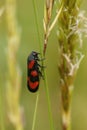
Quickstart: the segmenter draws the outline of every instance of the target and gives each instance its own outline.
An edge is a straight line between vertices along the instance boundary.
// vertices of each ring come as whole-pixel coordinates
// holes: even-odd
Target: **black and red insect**
[[[40,81],[40,76],[42,76],[41,70],[41,66],[39,65],[38,61],[40,61],[39,57],[38,56],[40,53],[34,51],[33,50],[29,56],[28,55],[27,64],[27,86],[29,90],[29,91],[34,92],[36,92],[38,90]]]

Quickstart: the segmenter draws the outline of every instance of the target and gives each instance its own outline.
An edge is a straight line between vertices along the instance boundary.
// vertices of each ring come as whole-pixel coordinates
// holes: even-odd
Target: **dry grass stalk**
[[[62,5],[59,10],[58,9],[57,13],[52,22],[51,21],[52,13],[55,0],[46,0],[46,2],[44,10],[44,19],[43,23],[44,27],[44,45],[43,54],[45,57],[46,50],[47,48],[48,38],[51,33],[51,32],[53,29],[58,20],[59,17],[62,9],[63,7]]]
[[[44,12],[44,23],[43,21],[44,27],[44,48],[43,53],[45,56],[47,46],[48,38],[50,33],[49,29],[50,27],[50,22],[52,14],[53,4],[54,6],[54,0],[46,0],[46,2]]]

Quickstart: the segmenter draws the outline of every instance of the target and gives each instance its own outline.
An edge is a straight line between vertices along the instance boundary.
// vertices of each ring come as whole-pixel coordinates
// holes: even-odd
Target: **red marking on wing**
[[[34,65],[35,61],[33,60],[29,62],[31,63],[28,64],[28,68],[31,69],[32,69],[32,68]]]
[[[34,89],[38,87],[39,83],[38,81],[32,82],[31,83],[30,79],[29,77],[29,82],[28,82],[30,87],[32,88],[30,89]]]
[[[33,77],[38,76],[38,72],[35,70],[33,70],[32,72],[31,70],[31,74]]]

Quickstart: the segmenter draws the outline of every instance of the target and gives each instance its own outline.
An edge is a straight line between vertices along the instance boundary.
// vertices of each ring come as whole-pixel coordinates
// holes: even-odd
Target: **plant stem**
[[[42,43],[40,36],[39,25],[38,21],[37,10],[35,5],[35,1],[33,0],[32,0],[33,4],[34,12],[35,16],[35,20],[37,32],[38,39],[39,41],[39,46],[41,55],[41,59],[43,57],[42,48],[43,48],[41,43]]]
[[[50,129],[53,130],[54,130],[53,126],[53,122],[52,117],[51,110],[50,106],[51,107],[49,95],[49,93],[47,81],[46,71],[44,68],[43,72],[44,74],[44,82],[46,90],[46,94],[48,105],[48,109],[50,121]],[[35,17],[36,24],[38,37],[40,50],[41,56],[41,58],[43,58],[43,54],[44,56],[42,49],[43,47],[41,43],[40,36],[39,26],[38,21],[37,12],[34,0],[33,0],[33,4]],[[36,116],[37,108],[38,98],[36,100],[36,105],[34,115],[33,125],[32,129],[34,129],[35,125]],[[42,61],[42,65],[44,65],[44,61]],[[38,97],[38,95],[36,96]],[[37,92],[37,94],[38,94],[38,93]]]
[[[36,101],[34,114],[33,119],[32,130],[36,129],[35,128],[36,117],[37,111],[38,102],[39,96],[39,91],[37,94]]]
[[[47,81],[47,77],[46,70],[44,70],[44,79],[45,77],[44,81],[46,92],[46,94],[48,105],[49,118],[50,124],[50,130],[54,130],[54,127],[52,115],[51,106],[49,94],[48,84]]]
[[[47,44],[48,44],[48,37],[49,37],[50,32],[52,30],[53,25],[51,26],[51,28],[50,28],[50,21],[51,21],[52,11],[53,10],[54,0],[46,0],[46,2],[45,2],[45,8],[44,8],[44,21],[43,21],[43,25],[44,25],[44,48],[43,48],[43,54],[45,58],[46,50],[47,49]],[[50,30],[49,30],[50,29]]]
[[[51,30],[53,29],[51,27],[51,29],[49,32],[50,26],[50,22],[52,14],[53,4],[54,6],[54,0],[46,0],[45,4],[44,13],[44,19],[43,23],[44,27],[44,42],[43,55],[45,58],[46,52],[48,41],[49,35]],[[46,91],[46,95],[48,104],[48,106],[49,120],[50,118],[49,122],[50,120],[50,130],[54,130],[53,118],[52,117],[51,105],[50,101],[49,90],[47,80],[47,76],[45,68],[44,71],[44,82]]]
[[[3,100],[4,102],[3,97],[3,93],[2,84],[0,84],[0,122],[1,130],[5,130],[4,117],[4,113],[3,108],[4,110],[3,105],[4,105]]]

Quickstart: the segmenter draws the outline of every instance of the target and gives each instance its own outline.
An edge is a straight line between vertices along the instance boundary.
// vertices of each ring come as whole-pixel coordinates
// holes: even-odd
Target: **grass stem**
[[[44,82],[46,90],[46,94],[48,105],[48,109],[50,121],[50,130],[54,130],[53,127],[53,123],[51,111],[51,106],[50,102],[49,93],[47,81],[47,75],[45,69],[43,70],[44,72]],[[35,17],[36,24],[38,37],[40,50],[41,56],[41,58],[43,58],[43,54],[42,47],[43,49],[42,43],[40,39],[40,34],[38,21],[37,12],[35,4],[35,1],[33,0],[33,4]],[[36,116],[37,108],[36,108],[35,108],[34,116],[33,125],[35,125],[35,122],[36,118],[35,120]],[[37,97],[36,102],[36,106],[37,107],[38,99]],[[42,61],[42,66],[44,63],[44,61]],[[37,96],[38,98],[38,95]]]
[[[1,129],[0,127],[1,130],[5,130],[4,117],[4,112],[3,110],[4,108],[3,109],[4,105],[3,101],[4,103],[3,94],[2,84],[0,84],[0,123]]]
[[[38,20],[37,11],[35,3],[35,0],[32,0],[33,4],[33,6],[35,18],[36,27],[38,39],[39,47],[41,55],[41,59],[43,56],[42,50],[43,46],[42,48],[42,42],[40,37],[39,24]]]
[[[51,105],[50,101],[49,92],[47,80],[47,77],[46,70],[44,70],[44,79],[45,77],[44,82],[46,91],[46,95],[48,104],[48,110],[49,118],[50,126],[50,130],[54,130],[54,125],[52,116]]]
[[[32,130],[35,130],[35,125],[36,119],[37,109],[39,97],[39,92],[37,92],[36,102],[35,107],[33,119]]]

